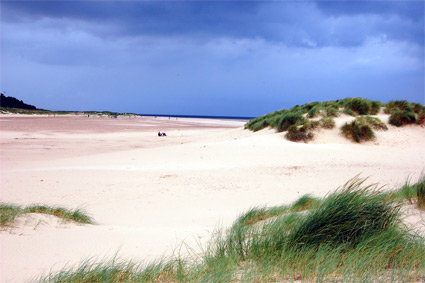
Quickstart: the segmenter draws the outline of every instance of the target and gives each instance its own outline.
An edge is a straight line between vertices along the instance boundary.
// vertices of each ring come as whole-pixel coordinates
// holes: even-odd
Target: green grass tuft
[[[412,112],[413,110],[409,103],[405,100],[394,100],[396,101],[391,101],[385,105],[384,113],[388,114],[393,113],[393,111],[397,110],[401,111]]]
[[[397,109],[394,109],[391,114],[389,119],[389,123],[392,125],[399,127],[406,125],[415,123],[416,122],[416,118],[414,113],[411,111],[407,111],[403,110],[401,111]]]
[[[54,207],[41,205],[37,205],[29,206],[25,208],[16,205],[4,204],[0,204],[0,227],[7,227],[13,224],[14,220],[18,217],[25,214],[32,213],[37,213],[51,215],[55,216],[65,221],[73,221],[78,223],[87,224],[92,224],[94,223],[91,217],[88,216],[80,209],[71,210],[59,207]]]
[[[326,118],[323,118],[319,120],[320,124],[321,127],[327,129],[331,129],[335,127],[335,122],[333,118],[329,117],[324,117]]]
[[[265,208],[252,208],[239,217],[235,222],[234,226],[250,226],[258,223],[259,222],[266,220],[270,218],[278,216],[288,212],[290,209],[286,206],[275,206],[277,207]]]
[[[317,209],[306,217],[291,234],[288,240],[289,245],[296,247],[305,246],[316,246],[324,243],[333,245],[348,244],[354,246],[358,244],[364,237],[368,238],[377,235],[398,223],[398,207],[385,199],[378,193],[370,190],[371,186],[360,188],[365,179],[355,179],[325,199]]]
[[[416,193],[417,199],[417,207],[420,209],[425,210],[425,180],[423,180],[423,181],[417,184],[417,189]]]
[[[287,112],[280,116],[277,120],[277,129],[280,133],[281,132],[288,130],[291,126],[294,126],[305,123],[305,119],[303,116],[301,112],[295,112],[289,111],[291,112]]]
[[[371,104],[371,108],[369,112],[370,115],[377,115],[379,112],[382,106],[382,103],[378,101],[372,101]]]
[[[358,117],[355,119],[361,123],[370,125],[373,129],[378,130],[388,130],[388,128],[379,118],[368,116],[360,116],[362,117]]]
[[[343,110],[343,114],[344,113],[351,116],[355,117],[359,115],[350,109],[348,108],[346,108]]]
[[[394,192],[389,193],[389,197],[394,200],[396,200],[402,203],[407,201],[410,205],[415,203],[419,209],[425,209],[425,174],[422,175],[415,184],[411,184],[408,179],[403,186],[397,190],[393,191]]]
[[[22,210],[19,206],[8,204],[0,204],[0,227],[5,227],[10,225],[10,223],[13,223],[16,217],[20,216],[22,214]]]
[[[425,106],[418,103],[410,103],[410,105],[413,110],[413,112],[417,114],[421,112],[425,111]]]
[[[350,123],[346,123],[341,127],[341,131],[345,137],[354,141],[358,143],[365,141],[373,140],[375,137],[375,135],[371,126],[356,119]]]
[[[313,118],[317,117],[320,112],[321,107],[319,106],[321,105],[317,105],[315,106],[308,111],[307,116],[309,118]]]
[[[292,204],[291,209],[291,210],[296,212],[301,211],[302,211],[314,208],[318,205],[320,204],[320,200],[311,196],[312,195],[307,194],[298,199],[297,201]]]
[[[320,122],[319,121],[309,120],[303,124],[302,127],[306,128],[304,129],[307,130],[313,130],[319,127],[320,126]]]
[[[401,188],[394,192],[392,192],[392,198],[403,202],[403,201],[407,201],[408,203],[412,204],[416,195],[416,186],[414,185],[410,185],[408,181],[406,181],[406,182]]]
[[[425,110],[422,110],[422,111],[418,113],[417,117],[416,122],[418,125],[425,125]]]
[[[370,114],[372,108],[372,104],[371,101],[365,99],[359,98],[353,98],[351,99],[347,99],[345,106],[345,108],[349,109],[359,115],[366,115]]]
[[[333,106],[328,106],[326,109],[326,117],[338,117],[340,114],[339,110],[337,110],[339,109]]]
[[[285,134],[285,138],[291,141],[295,141],[296,142],[300,141],[307,142],[313,139],[314,135],[307,128],[303,126],[299,127],[296,125],[291,125],[288,129],[287,133]]]

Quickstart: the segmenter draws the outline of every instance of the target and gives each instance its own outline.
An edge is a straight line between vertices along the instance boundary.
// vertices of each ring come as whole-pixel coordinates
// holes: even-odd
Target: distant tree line
[[[0,107],[11,108],[15,108],[31,110],[35,110],[37,109],[35,106],[24,103],[22,100],[19,100],[13,97],[7,96],[5,96],[2,92],[1,94],[0,103]]]

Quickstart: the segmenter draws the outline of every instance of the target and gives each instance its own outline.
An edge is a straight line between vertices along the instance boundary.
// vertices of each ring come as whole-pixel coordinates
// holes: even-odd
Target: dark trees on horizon
[[[5,96],[2,92],[1,94],[0,103],[0,107],[11,108],[15,108],[31,110],[37,110],[37,108],[35,106],[27,104],[22,101],[10,96]]]

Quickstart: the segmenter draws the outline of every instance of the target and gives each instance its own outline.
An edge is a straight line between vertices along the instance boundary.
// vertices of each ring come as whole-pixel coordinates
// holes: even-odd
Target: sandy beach
[[[94,219],[96,225],[81,225],[59,222],[56,218],[31,214],[17,220],[15,227],[0,231],[0,282],[24,282],[67,266],[74,266],[86,259],[99,260],[108,259],[116,255],[120,258],[143,262],[180,252],[184,254],[186,245],[199,252],[214,230],[229,226],[243,212],[253,207],[279,205],[292,202],[304,194],[322,197],[358,174],[368,178],[368,183],[378,182],[388,190],[398,188],[409,178],[415,182],[425,170],[425,128],[414,125],[399,128],[388,125],[389,131],[376,131],[376,140],[360,144],[349,142],[339,132],[339,126],[354,117],[344,116],[336,119],[337,128],[330,130],[321,129],[315,133],[316,138],[308,144],[291,142],[284,139],[283,134],[267,129],[254,133],[243,128],[246,121],[205,119],[138,117],[119,117],[113,120],[107,117],[2,115],[0,119],[1,138],[0,202],[20,205],[41,204],[71,208],[81,208]],[[158,137],[158,131],[166,132],[168,137]],[[382,114],[380,118],[385,122],[389,119]]]

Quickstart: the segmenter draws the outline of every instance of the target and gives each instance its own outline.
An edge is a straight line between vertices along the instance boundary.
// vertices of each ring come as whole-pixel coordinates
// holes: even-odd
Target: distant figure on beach
[[[166,135],[165,131],[164,133],[158,132],[158,136],[166,136]]]

